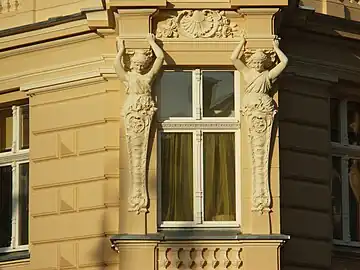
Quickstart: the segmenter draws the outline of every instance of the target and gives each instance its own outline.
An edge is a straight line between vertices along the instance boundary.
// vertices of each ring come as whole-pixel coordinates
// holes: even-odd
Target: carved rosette
[[[159,22],[157,28],[156,37],[161,38],[177,38],[181,36],[189,38],[208,38],[212,37],[223,38],[229,38],[238,36],[242,33],[239,30],[237,25],[231,22],[225,15],[225,11],[203,10],[186,10],[179,12],[177,16],[168,19],[162,22]]]
[[[271,200],[269,184],[269,177],[268,173],[269,169],[269,163],[268,165],[272,128],[273,122],[276,112],[273,99],[266,94],[260,93],[248,93],[244,95],[242,111],[248,125],[248,133],[250,144],[252,163],[252,211],[260,212],[261,213],[270,211],[270,206]]]
[[[150,94],[143,94],[139,95],[129,95],[124,109],[127,144],[129,159],[130,171],[132,182],[130,188],[130,194],[128,198],[129,206],[129,211],[133,211],[138,213],[143,212],[147,212],[148,202],[148,197],[146,187],[146,171],[147,149],[151,122],[156,109],[155,104]]]

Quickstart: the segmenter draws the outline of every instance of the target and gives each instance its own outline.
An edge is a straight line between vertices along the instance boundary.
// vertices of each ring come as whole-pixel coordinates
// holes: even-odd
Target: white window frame
[[[12,214],[12,227],[11,242],[9,247],[0,247],[0,253],[5,253],[17,251],[28,250],[28,245],[19,245],[19,238],[20,232],[18,224],[20,214],[18,206],[19,191],[20,175],[20,164],[29,163],[29,149],[20,149],[20,141],[21,107],[29,105],[27,104],[24,105],[12,106],[13,120],[13,133],[12,146],[11,151],[7,152],[0,153],[0,167],[8,166],[12,166]]]
[[[241,192],[240,177],[241,151],[240,140],[240,76],[239,72],[229,69],[215,69],[207,68],[201,69],[197,68],[192,71],[192,117],[177,117],[162,119],[158,115],[157,148],[157,161],[158,205],[158,227],[163,228],[186,228],[193,227],[208,228],[231,227],[240,227],[241,221],[241,213],[240,196]],[[162,221],[161,200],[161,133],[192,133],[193,139],[193,212],[194,221]],[[235,208],[236,216],[235,221],[204,221],[203,172],[203,134],[208,132],[211,133],[233,133],[235,141]],[[234,117],[202,117],[203,87],[203,71],[209,71],[213,72],[220,71],[230,71],[234,72]],[[190,71],[188,68],[179,71]],[[170,72],[174,70],[165,70],[165,72]]]
[[[340,158],[341,162],[341,192],[342,230],[342,239],[333,239],[334,244],[340,245],[353,246],[360,247],[360,241],[351,241],[350,228],[349,196],[349,186],[348,167],[349,159],[360,159],[360,146],[350,145],[348,139],[348,133],[347,126],[348,128],[347,117],[347,103],[353,101],[346,99],[336,99],[339,100],[339,113],[338,117],[340,124],[340,142],[335,142],[331,141],[332,151],[332,157]]]

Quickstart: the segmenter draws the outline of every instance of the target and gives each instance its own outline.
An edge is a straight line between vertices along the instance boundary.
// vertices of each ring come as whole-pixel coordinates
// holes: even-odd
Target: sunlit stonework
[[[246,42],[243,37],[230,58],[238,70],[243,73],[245,84],[245,93],[243,98],[241,111],[245,118],[248,125],[248,133],[251,153],[252,173],[252,210],[259,213],[269,212],[271,205],[271,199],[269,183],[269,156],[271,139],[273,123],[276,112],[276,105],[270,94],[274,82],[287,65],[288,59],[279,48],[279,44],[278,40],[274,40],[274,52],[279,58],[281,62],[269,70],[267,63],[271,62],[269,55],[274,55],[270,53],[265,54],[264,50],[256,50],[243,63],[242,57],[245,53],[243,48]]]
[[[168,19],[158,24],[156,36],[159,38],[176,38],[180,37],[195,38],[208,38],[212,37],[223,38],[229,38],[238,36],[240,32],[237,25],[231,22],[225,15],[225,11],[201,10],[185,10],[179,12],[177,16]]]
[[[153,57],[152,52],[145,49],[135,50],[128,58],[129,70],[124,71],[126,69],[122,64],[121,59],[125,54],[124,41],[119,39],[117,44],[118,52],[114,63],[116,72],[125,85],[125,89],[127,96],[123,109],[130,171],[131,181],[128,199],[129,205],[129,211],[138,213],[143,212],[147,212],[149,202],[147,193],[146,182],[146,175],[147,153],[150,127],[156,108],[151,95],[151,86],[154,78],[163,64],[163,53],[159,46],[155,43],[155,37],[150,33],[147,39],[156,56],[155,62],[149,71],[148,67]]]

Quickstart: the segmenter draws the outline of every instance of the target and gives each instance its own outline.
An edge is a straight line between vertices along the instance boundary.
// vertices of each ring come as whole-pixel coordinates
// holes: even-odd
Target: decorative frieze
[[[241,32],[237,24],[231,22],[225,15],[225,11],[207,10],[185,10],[178,12],[177,15],[158,23],[157,26],[156,37],[161,38],[177,38],[181,37],[192,38],[231,38],[239,36]]]
[[[203,247],[199,246],[189,247],[182,246],[184,247],[163,247],[159,248],[159,269],[163,270],[184,269],[240,269],[243,263],[240,255],[242,250],[240,247],[221,247],[223,246],[215,247]]]

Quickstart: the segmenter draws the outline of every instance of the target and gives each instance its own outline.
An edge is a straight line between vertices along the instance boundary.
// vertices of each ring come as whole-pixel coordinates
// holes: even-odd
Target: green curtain
[[[192,133],[161,133],[161,195],[162,197],[161,202],[162,220],[165,221],[193,221],[193,152]]]
[[[235,150],[234,133],[204,133],[204,204],[204,213],[205,221],[235,221]]]

